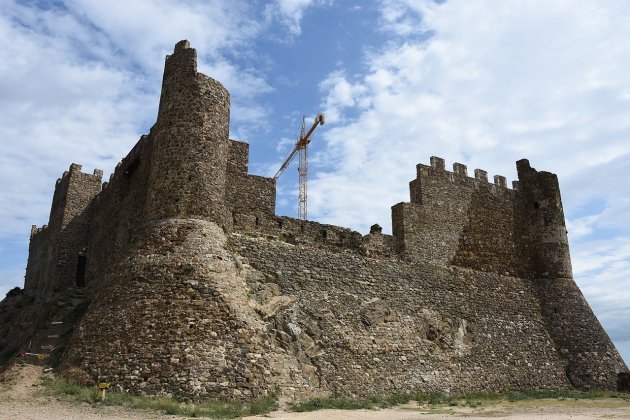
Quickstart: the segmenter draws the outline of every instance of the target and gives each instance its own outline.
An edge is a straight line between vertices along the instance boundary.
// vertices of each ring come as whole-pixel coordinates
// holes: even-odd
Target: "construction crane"
[[[305,117],[303,117],[299,135],[296,141],[295,146],[278,171],[274,176],[274,180],[277,180],[291,162],[295,155],[299,153],[299,161],[298,165],[299,181],[298,208],[298,218],[302,220],[307,220],[307,187],[308,159],[307,153],[311,135],[318,125],[323,125],[325,121],[323,114],[319,113],[316,117],[310,129],[306,133],[305,126]]]

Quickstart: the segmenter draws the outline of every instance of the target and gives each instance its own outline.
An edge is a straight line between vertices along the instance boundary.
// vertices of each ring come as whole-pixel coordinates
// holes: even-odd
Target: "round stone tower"
[[[210,220],[224,226],[228,219],[225,205],[226,167],[228,158],[230,105],[229,92],[217,81],[197,72],[196,50],[190,47],[188,41],[181,41],[175,45],[174,53],[166,57],[165,67],[157,122],[152,131],[154,142],[152,149],[152,160],[147,201],[147,215],[150,220],[191,217],[198,217]]]
[[[594,314],[572,277],[572,273],[567,234],[557,175],[547,172],[539,172],[532,168],[526,159],[517,162],[520,213],[524,218],[520,223],[526,227],[525,240],[531,261],[531,273],[539,297],[540,307],[547,329],[559,354],[566,362],[565,370],[568,379],[576,387],[582,389],[593,388],[615,390],[617,385],[617,374],[629,371],[612,342]]]

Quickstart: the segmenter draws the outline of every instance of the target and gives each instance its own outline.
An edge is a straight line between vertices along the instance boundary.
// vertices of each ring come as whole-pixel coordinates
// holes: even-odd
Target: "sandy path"
[[[412,404],[384,410],[323,410],[307,413],[296,413],[274,412],[267,416],[249,417],[245,419],[249,420],[269,418],[287,420],[372,420],[383,419],[390,420],[423,419],[451,419],[458,418],[484,420],[491,418],[523,420],[558,419],[562,420],[579,419],[630,419],[630,402],[625,402],[614,399],[608,400],[590,400],[568,401],[543,400],[495,404],[473,409],[469,407],[423,407]]]
[[[3,375],[3,380],[0,384],[0,420],[15,420],[19,419],[48,420],[120,419],[160,419],[165,418],[174,419],[184,419],[183,417],[167,416],[139,410],[130,410],[122,407],[104,406],[93,407],[88,404],[71,404],[59,401],[49,397],[38,396],[38,385],[44,369],[39,366],[27,365],[13,367]]]
[[[466,407],[441,407],[419,406],[415,403],[384,410],[323,410],[305,413],[274,412],[264,416],[245,417],[248,420],[261,419],[297,420],[375,420],[379,419],[396,420],[419,419],[451,419],[458,417],[469,419],[507,418],[514,419],[630,419],[630,402],[618,399],[569,401],[553,400],[534,400],[511,403],[506,402],[474,408]],[[164,419],[179,420],[187,418],[140,410],[133,410],[115,406],[96,406],[58,401],[53,398],[40,396],[38,392],[42,368],[38,366],[25,365],[15,367],[4,374],[0,386],[0,420],[29,419],[71,420],[112,419]]]

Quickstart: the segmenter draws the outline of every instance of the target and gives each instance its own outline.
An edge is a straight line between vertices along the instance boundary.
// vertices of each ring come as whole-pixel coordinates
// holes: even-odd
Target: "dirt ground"
[[[596,400],[529,400],[512,403],[504,402],[485,405],[475,408],[458,406],[450,407],[420,406],[415,403],[382,410],[322,410],[308,413],[274,412],[264,416],[246,417],[247,420],[260,419],[312,420],[319,419],[368,420],[385,419],[389,420],[424,419],[443,419],[459,417],[470,419],[504,418],[519,419],[630,419],[630,402],[617,399],[600,399]],[[139,410],[131,410],[120,407],[70,403],[43,396],[38,392],[42,371],[41,367],[31,365],[15,366],[4,374],[0,386],[0,419],[46,419],[54,420],[113,419],[183,419],[187,418]]]

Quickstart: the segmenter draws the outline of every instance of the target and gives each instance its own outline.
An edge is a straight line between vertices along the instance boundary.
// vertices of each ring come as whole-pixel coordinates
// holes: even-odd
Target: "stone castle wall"
[[[453,264],[474,269],[508,275],[529,276],[529,257],[523,250],[522,234],[519,230],[522,224],[517,211],[519,204],[517,191],[506,188],[505,178],[496,175],[494,184],[488,183],[486,171],[476,169],[474,178],[467,177],[467,167],[459,163],[453,164],[453,172],[446,171],[444,159],[432,157],[430,166],[419,164],[417,168],[417,178],[410,182],[410,203],[400,203],[393,207],[393,231],[399,250],[409,258],[441,264]]]
[[[489,184],[486,171],[477,169],[471,179],[464,164],[454,163],[452,172],[446,171],[444,160],[432,156],[430,165],[417,165],[417,178],[410,182],[410,202],[392,206],[393,236],[375,232],[365,236],[346,228],[275,215],[275,181],[248,173],[248,144],[228,139],[229,94],[219,83],[196,71],[196,52],[183,40],[166,60],[159,115],[149,134],[140,139],[101,189],[99,175],[83,175],[74,165],[57,187],[48,227],[32,230],[25,291],[44,300],[52,289],[72,286],[77,255],[87,258],[85,283],[92,302],[63,354],[63,366],[83,369],[94,380],[111,382],[120,390],[159,395],[248,399],[274,393],[288,400],[340,393],[358,397],[377,393],[498,391],[506,389],[615,388],[617,374],[628,370],[573,281],[559,187],[555,174],[533,170],[525,160],[517,162],[519,179],[510,190],[500,175]]]
[[[397,258],[367,258],[356,254],[325,249],[314,252],[311,247],[235,234],[232,239],[236,253],[241,256],[256,270],[248,279],[248,285],[256,299],[267,305],[277,301],[292,302],[269,319],[270,332],[285,350],[314,365],[322,393],[331,393],[337,389],[346,394],[363,396],[384,393],[427,392],[465,392],[539,388],[563,388],[571,386],[564,373],[565,363],[557,353],[540,315],[540,309],[530,281],[522,279],[458,268],[449,269],[421,262],[406,263]]]
[[[87,254],[87,265],[86,282],[89,287],[104,281],[116,261],[123,257],[134,237],[138,233],[138,229],[147,218],[146,204],[153,143],[152,139],[153,133],[140,139],[128,154],[117,166],[100,193],[95,197],[92,221],[89,231],[90,241]]]

